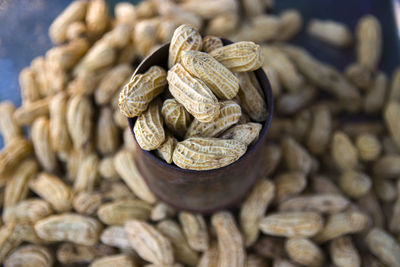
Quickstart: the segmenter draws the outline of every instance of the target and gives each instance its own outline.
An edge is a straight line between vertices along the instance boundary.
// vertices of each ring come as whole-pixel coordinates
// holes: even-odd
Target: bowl
[[[144,150],[140,148],[136,140],[133,130],[136,118],[128,118],[129,126],[132,133],[136,150],[135,161],[138,171],[143,177],[150,189],[158,198],[176,209],[199,213],[210,213],[215,211],[233,206],[245,197],[259,177],[263,175],[260,172],[263,161],[263,156],[267,133],[272,119],[273,109],[273,99],[271,87],[264,71],[260,68],[254,72],[266,98],[266,102],[268,106],[268,118],[263,124],[258,141],[249,148],[243,156],[231,164],[221,168],[201,171],[182,169],[173,164],[169,164],[156,156],[153,152]],[[169,43],[162,46],[142,61],[142,63],[136,69],[134,74],[138,74],[146,72],[152,66],[157,65],[167,69],[169,47]],[[223,40],[224,45],[231,44],[230,40]]]

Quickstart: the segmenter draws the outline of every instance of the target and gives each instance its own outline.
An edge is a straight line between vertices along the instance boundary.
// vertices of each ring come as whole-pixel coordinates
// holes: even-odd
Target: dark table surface
[[[53,20],[71,1],[67,0],[0,0],[0,101],[10,100],[19,106],[21,102],[18,81],[18,73],[25,67],[29,65],[33,58],[43,54],[53,46],[48,36],[48,28]],[[400,0],[276,0],[276,8],[274,12],[279,13],[283,10],[290,8],[298,9],[304,18],[306,24],[310,18],[331,19],[346,23],[353,31],[359,18],[366,14],[372,14],[378,17],[383,26],[384,44],[383,57],[380,68],[390,74],[400,61],[399,31],[400,27]],[[307,48],[315,56],[320,59],[331,63],[342,69],[347,65],[355,60],[354,48],[340,49],[327,46],[306,35],[304,31],[292,41]],[[108,2],[112,8],[118,0],[108,0]],[[4,145],[0,137],[0,148]],[[138,2],[141,0],[134,0],[129,2]]]

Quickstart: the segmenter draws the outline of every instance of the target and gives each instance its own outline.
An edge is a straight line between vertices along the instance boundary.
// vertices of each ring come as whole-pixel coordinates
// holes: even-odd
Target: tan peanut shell
[[[51,140],[50,131],[50,124],[48,119],[44,117],[39,117],[41,118],[36,119],[32,125],[31,130],[31,137],[35,152],[36,157],[41,165],[46,171],[50,172],[54,171],[57,167],[57,161],[56,154],[53,149]]]
[[[290,238],[286,240],[285,247],[286,251],[291,259],[296,262],[303,265],[308,266],[323,266],[325,259],[324,255],[321,249],[315,244],[310,240],[305,238],[299,237],[293,237],[295,238]]]
[[[255,243],[258,237],[259,233],[259,222],[261,218],[265,213],[267,209],[274,197],[275,193],[275,187],[274,183],[265,179],[263,179],[258,181],[246,199],[242,204],[239,217],[240,221],[240,226],[244,236],[245,242],[246,247],[250,246]]]
[[[1,150],[0,155],[0,173],[6,173],[12,170],[22,161],[31,154],[33,150],[31,142],[22,137],[20,138],[14,138]]]
[[[203,45],[202,43],[203,50],[204,52],[209,53],[213,50],[214,50],[223,46],[222,40],[219,37],[208,35],[203,38]]]
[[[372,228],[366,236],[365,240],[370,251],[380,259],[381,261],[389,266],[397,266],[400,261],[400,246],[399,242],[395,240],[396,239],[384,230],[380,228]]]
[[[116,255],[106,256],[99,258],[98,258],[92,262],[89,266],[92,267],[106,267],[110,266],[119,267],[134,267],[136,266],[133,260],[128,255],[122,254],[118,254]]]
[[[292,115],[296,114],[301,111],[306,107],[310,105],[313,100],[317,97],[317,90],[312,86],[303,86],[306,87],[298,91],[293,93],[282,94],[277,102],[277,113],[284,115]]]
[[[219,48],[214,50],[209,54],[222,64],[233,72],[240,72],[253,71],[261,67],[263,63],[263,57],[261,47],[252,42],[242,41]]]
[[[12,139],[21,135],[22,134],[22,130],[21,129],[18,125],[14,118],[14,113],[16,109],[14,105],[14,104],[9,101],[4,101],[0,103],[0,112],[2,115],[0,118],[0,133],[2,136],[5,144],[7,145],[11,140]]]
[[[184,169],[201,170],[206,170],[220,168],[230,164],[237,160],[245,153],[247,148],[244,144],[234,140],[226,140],[214,138],[192,137],[177,144],[173,154],[173,162],[178,166]]]
[[[333,262],[336,266],[341,267],[357,267],[361,265],[361,261],[360,256],[357,250],[354,245],[350,236],[343,236],[335,239],[331,241],[329,248],[330,248],[330,254]]]
[[[350,203],[350,201],[344,197],[338,194],[331,194],[327,193],[325,194],[307,195],[295,196],[286,200],[279,204],[279,210],[284,211],[312,211],[322,213],[326,213],[330,214],[340,212],[344,210]]]
[[[147,108],[150,102],[157,96],[163,92],[165,87],[167,83],[165,70],[157,66],[153,66],[147,71],[143,74],[138,74],[134,75],[128,83],[124,87],[120,92],[119,105],[120,110],[125,116],[129,117],[133,117],[138,116],[144,112]]]
[[[102,227],[100,222],[93,218],[75,214],[71,213],[63,213],[65,214],[53,215],[38,221],[35,223],[34,227],[39,237],[45,240],[50,241],[68,241],[72,242],[76,244],[80,244],[90,246],[94,245],[98,241],[100,233]]]
[[[269,235],[291,237],[310,237],[316,235],[323,227],[323,219],[318,213],[312,212],[278,212],[280,213],[270,214],[260,220],[260,230],[264,233]]]
[[[299,171],[292,171],[288,172],[285,172],[277,176],[274,181],[276,186],[274,202],[279,203],[287,199],[297,195],[302,192],[305,188],[307,184],[306,177],[303,172]]]
[[[283,86],[289,90],[290,92],[294,92],[299,91],[302,87],[305,81],[303,76],[299,73],[292,61],[281,51],[277,48],[272,46],[266,45],[262,45],[262,52],[265,58],[264,65],[270,67],[275,70]]]
[[[100,193],[96,192],[81,192],[74,195],[72,204],[74,209],[75,210],[79,213],[83,215],[93,215],[101,204],[102,204],[102,196]]]
[[[169,239],[163,235],[156,229],[151,225],[145,222],[137,220],[132,220],[127,222],[126,222],[124,227],[132,248],[134,248],[140,257],[150,262],[163,266],[167,265],[171,265],[174,261],[173,249],[171,243]]]
[[[27,197],[28,193],[28,184],[31,179],[36,175],[39,168],[38,164],[35,160],[31,159],[27,159],[22,161],[14,171],[7,181],[4,192],[4,200],[3,204],[4,210],[14,205]]]
[[[95,137],[96,147],[99,152],[103,155],[108,155],[116,152],[120,145],[120,131],[119,129],[113,120],[113,112],[111,108],[107,107],[103,107],[100,111],[95,132]]]
[[[172,98],[173,99],[168,99],[164,101],[162,107],[161,111],[163,116],[164,121],[169,130],[170,130],[174,133],[179,136],[184,136],[184,135],[192,120],[191,116],[187,111],[184,106],[180,104],[177,100]]]
[[[49,104],[50,98],[44,98],[34,101],[35,102],[24,103],[21,107],[17,108],[14,114],[14,118],[18,125],[22,126],[23,125],[31,124],[36,118],[43,116],[47,116],[49,113]]]
[[[313,116],[309,131],[307,137],[307,146],[311,153],[318,155],[322,154],[325,152],[329,145],[331,134],[332,123],[332,119],[331,114],[329,110],[326,106],[320,106],[315,109],[312,115]]]
[[[185,138],[194,137],[215,137],[217,136],[238,122],[241,116],[241,109],[238,104],[231,100],[226,100],[221,102],[220,103],[220,113],[218,117],[214,121],[210,122],[201,122],[196,119],[194,119],[186,131]]]
[[[52,214],[52,209],[49,203],[41,199],[35,198],[23,200],[16,204],[6,208],[8,209],[4,210],[2,218],[5,223],[18,222],[24,222],[33,223]]]
[[[169,218],[173,217],[176,213],[176,212],[173,208],[166,204],[162,202],[158,202],[152,209],[150,217],[152,221],[160,221]]]
[[[180,222],[182,226],[182,229],[191,248],[197,251],[202,251],[202,252],[206,251],[209,247],[210,238],[208,233],[207,226],[206,222],[204,218],[201,214],[195,214],[187,212],[180,212],[178,217]]]
[[[133,219],[143,220],[147,220],[150,216],[151,206],[147,203],[143,201],[139,200],[129,199],[119,200],[101,205],[97,211],[97,217],[104,223],[108,225],[123,225],[127,221]]]
[[[171,164],[172,162],[172,158],[174,150],[178,141],[172,136],[168,135],[167,136],[165,142],[158,148],[157,149],[156,153],[163,159],[168,163]]]
[[[67,151],[72,148],[72,142],[68,132],[66,115],[67,107],[68,96],[63,91],[54,96],[51,100],[49,104],[50,121],[49,128],[51,140],[52,147],[55,151],[59,152],[63,151]]]
[[[176,261],[177,261],[190,266],[196,266],[199,259],[198,253],[191,248],[188,243],[179,225],[175,221],[169,220],[163,220],[157,224],[157,229],[164,235],[169,238],[174,249],[174,254]]]
[[[137,22],[133,34],[133,39],[135,48],[138,55],[143,58],[149,54],[153,48],[157,44],[157,40],[154,38],[157,34],[158,25],[161,23],[160,18],[155,18],[147,19]]]
[[[188,112],[201,122],[209,122],[215,119],[219,114],[220,107],[217,99],[212,92],[204,82],[192,76],[182,65],[178,63],[168,71],[167,79],[169,84],[169,90],[176,100],[185,107]]]
[[[389,102],[385,108],[384,112],[384,116],[385,122],[393,140],[396,144],[399,149],[400,147],[400,126],[398,118],[399,118],[400,114],[400,105],[398,102],[392,101],[393,102]]]
[[[371,178],[367,175],[364,173],[359,172],[351,170],[350,170],[343,172],[339,179],[339,184],[343,192],[349,196],[354,198],[358,198],[366,194],[371,189],[372,183]]]
[[[70,264],[75,265],[81,263],[88,263],[92,261],[97,257],[116,253],[115,249],[103,244],[97,244],[94,246],[90,246],[80,245],[72,243],[65,242],[60,244],[56,252],[57,259],[60,263],[65,264]]]
[[[181,61],[181,56],[182,52],[192,50],[201,50],[202,46],[202,39],[200,33],[192,27],[188,25],[180,25],[175,31],[171,40],[169,50],[168,67],[171,68],[176,64]]]
[[[199,79],[205,82],[206,84],[213,92],[219,99],[231,99],[237,95],[239,88],[239,84],[237,79],[230,70],[225,67],[211,56],[207,53],[196,51],[187,51],[181,54],[181,63],[186,70],[194,76]]]
[[[287,41],[291,39],[299,33],[302,28],[303,24],[303,18],[301,14],[298,10],[292,9],[288,9],[286,10],[285,10],[280,13],[278,29],[276,38],[280,41]],[[270,4],[274,1],[266,1],[266,5],[272,5]]]
[[[223,133],[220,137],[220,138],[225,139],[231,139],[236,140],[245,144],[248,146],[255,143],[258,139],[260,131],[261,131],[262,125],[259,123],[247,122],[249,123],[235,125],[229,129],[224,132]]]
[[[248,72],[241,73],[237,73],[236,75],[238,79],[240,87],[238,94],[241,102],[241,106],[243,109],[249,116],[253,120],[258,122],[265,121],[268,115],[267,105],[264,99],[264,95],[256,77],[254,73]]]
[[[353,39],[352,35],[349,29],[343,24],[339,22],[328,20],[322,20],[314,19],[309,22],[307,28],[307,32],[312,36],[334,46],[340,47],[344,47],[348,46],[352,43]]]
[[[54,262],[54,257],[50,250],[44,246],[32,245],[26,245],[21,247],[20,247],[12,252],[7,258],[4,263],[4,267],[21,266],[44,267],[49,267],[53,266]]]
[[[364,101],[364,108],[365,112],[370,113],[376,113],[382,110],[382,109],[384,105],[387,92],[389,88],[388,87],[388,78],[386,74],[382,72],[379,72],[376,76],[374,80],[372,82],[372,86],[370,83],[370,87],[365,96]],[[390,97],[388,98],[393,100],[398,98],[393,96],[394,97],[388,96]]]
[[[375,71],[378,65],[381,58],[382,48],[382,31],[381,26],[379,20],[375,17],[371,15],[366,15],[360,19],[356,28],[357,44],[356,50],[357,54],[357,59],[358,63],[362,65],[371,71]]]
[[[282,152],[284,158],[287,166],[289,170],[296,171],[301,171],[306,174],[310,172],[312,167],[312,159],[310,155],[306,149],[295,140],[290,137],[283,138],[281,142]]]
[[[218,241],[218,248],[219,252],[218,259],[218,267],[240,266],[244,266],[246,254],[244,247],[244,243],[243,238],[241,235],[233,217],[232,214],[226,211],[222,211],[217,213],[213,214],[211,221],[212,225],[215,229]]]
[[[153,203],[157,201],[155,197],[148,188],[143,178],[137,169],[133,156],[130,152],[122,150],[115,155],[114,160],[114,165],[117,172],[121,178],[126,184],[139,198],[144,200],[149,203]]]
[[[201,256],[198,263],[198,267],[217,267],[218,265],[218,253],[219,253],[217,244],[215,241]]]
[[[87,35],[91,38],[96,39],[102,35],[107,29],[108,25],[110,21],[108,8],[107,3],[103,0],[93,0],[95,1],[90,1],[88,5],[85,19],[87,31]]]
[[[105,228],[101,234],[100,238],[101,242],[107,245],[115,247],[122,249],[127,249],[131,248],[129,240],[125,232],[124,227],[125,226],[110,226],[106,228]]]
[[[138,117],[135,123],[134,128],[134,132],[136,140],[141,148],[145,150],[153,150],[159,148],[165,140],[165,131],[163,127],[163,121],[161,113],[161,102],[158,98],[150,104],[148,109]]]
[[[228,13],[223,13],[216,16],[209,21],[205,29],[205,34],[209,35],[213,35],[222,37],[226,37],[233,33],[237,28],[239,25],[240,20],[240,16],[237,13],[233,12],[226,12]]]
[[[48,173],[41,173],[29,182],[29,186],[31,190],[44,199],[49,202],[56,211],[61,212],[65,212],[70,210],[72,205],[72,195],[71,188],[67,185],[58,177]]]
[[[88,1],[78,1],[76,2],[72,2],[53,22],[50,26],[49,31],[49,35],[51,39],[54,43],[63,43],[66,39],[66,33],[69,25],[76,21],[82,21],[85,17],[88,4]]]
[[[89,192],[93,191],[98,178],[98,169],[99,159],[96,153],[91,153],[82,159],[79,165],[76,177],[74,181],[73,188],[74,192],[83,192],[81,191]]]
[[[356,168],[358,164],[358,155],[357,150],[348,136],[344,132],[338,131],[333,134],[331,149],[332,157],[334,161],[340,170],[347,170]]]
[[[383,156],[377,160],[374,164],[373,169],[374,174],[379,176],[383,178],[394,178],[399,176],[400,174],[400,165],[398,165],[400,162],[400,156],[394,154],[392,155],[387,155]]]
[[[23,69],[22,69],[19,75],[19,83],[21,90],[21,96],[23,103],[32,102],[33,102],[39,99],[40,97],[39,91],[39,87],[37,83],[35,78],[35,74],[32,68],[25,68]]]
[[[92,120],[93,112],[93,108],[88,97],[82,96],[73,96],[69,99],[67,109],[67,124],[69,132],[75,148],[81,148],[87,143],[91,136],[93,123]]]
[[[95,100],[98,105],[103,105],[110,102],[113,96],[119,91],[121,87],[126,81],[132,73],[133,71],[130,65],[126,64],[120,64],[106,72],[99,82],[98,87],[95,92]]]
[[[314,237],[314,241],[318,243],[322,243],[330,240],[347,234],[356,233],[365,230],[368,225],[368,217],[364,214],[360,212],[356,211],[344,211],[344,212],[333,214],[328,217],[324,226],[322,230]]]

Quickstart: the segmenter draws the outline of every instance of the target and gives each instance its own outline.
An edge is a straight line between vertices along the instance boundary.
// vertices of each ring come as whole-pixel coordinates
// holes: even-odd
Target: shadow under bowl
[[[129,126],[133,136],[136,150],[135,161],[139,172],[143,177],[150,189],[158,198],[176,209],[200,213],[210,213],[215,211],[233,206],[243,199],[261,175],[260,171],[264,162],[264,151],[266,140],[266,136],[272,119],[273,109],[273,99],[271,87],[264,71],[260,68],[254,72],[266,98],[268,113],[268,117],[266,121],[262,122],[263,126],[260,133],[258,141],[250,147],[242,157],[231,164],[221,168],[201,171],[182,169],[173,164],[169,164],[156,156],[153,152],[142,150],[137,143],[133,129],[137,118],[128,118]],[[168,70],[168,63],[169,43],[162,46],[148,57],[144,59],[140,65],[136,69],[135,74],[145,73],[151,66],[158,65]],[[224,45],[231,44],[231,41],[223,39]]]

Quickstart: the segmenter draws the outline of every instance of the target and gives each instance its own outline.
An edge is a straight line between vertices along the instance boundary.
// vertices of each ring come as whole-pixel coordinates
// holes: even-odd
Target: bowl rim
[[[155,155],[150,151],[145,150],[139,147],[146,156],[155,161],[163,167],[171,169],[177,172],[183,173],[200,174],[204,175],[217,173],[222,172],[234,164],[237,164],[244,160],[257,148],[261,145],[266,137],[268,131],[270,127],[273,115],[274,104],[272,90],[271,85],[267,76],[261,66],[258,70],[253,71],[256,75],[257,80],[263,90],[264,94],[264,99],[267,104],[268,116],[266,120],[260,123],[262,124],[262,130],[257,141],[247,149],[245,153],[237,160],[228,165],[220,168],[207,170],[200,170],[184,169],[177,166],[173,164],[169,164]],[[165,43],[149,55],[144,59],[140,63],[135,70],[132,76],[143,73],[148,70],[142,70],[143,66],[144,65],[162,50],[169,48],[170,43]],[[130,129],[134,139],[137,143],[136,137],[134,133],[134,125],[136,121],[137,116],[132,118],[127,117]],[[224,45],[228,45],[234,43],[227,39],[221,38]],[[260,82],[259,76],[264,81],[266,86],[263,86],[261,80]]]

